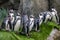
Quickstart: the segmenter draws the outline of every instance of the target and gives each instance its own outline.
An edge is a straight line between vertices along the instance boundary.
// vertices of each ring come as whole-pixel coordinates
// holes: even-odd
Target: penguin
[[[21,17],[19,13],[18,14],[16,17],[16,23],[14,27],[14,31],[17,32],[19,32],[19,30],[21,26],[20,27],[21,23]]]
[[[4,30],[10,31],[10,25],[9,20],[9,16],[5,18],[4,19],[2,23],[1,28],[2,29],[6,29]]]
[[[49,11],[44,12],[45,14],[45,19],[44,23],[46,23],[46,22],[51,20],[52,18],[51,12]]]
[[[32,15],[30,15],[29,20],[29,31],[32,31],[32,29],[34,26],[34,16]]]
[[[52,21],[53,21],[58,24],[59,24],[59,18],[57,12],[55,8],[51,8],[52,12],[51,11],[52,17]]]
[[[12,9],[11,8],[8,15],[10,16],[10,21],[8,21],[12,24],[10,24],[11,26],[11,30],[14,30],[14,28],[13,24],[15,19],[14,14],[14,10]]]

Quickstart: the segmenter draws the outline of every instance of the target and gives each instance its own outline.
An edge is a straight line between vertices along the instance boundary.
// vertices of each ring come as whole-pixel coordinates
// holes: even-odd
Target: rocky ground
[[[60,40],[60,30],[54,29],[53,28],[50,34],[47,39],[48,40]]]

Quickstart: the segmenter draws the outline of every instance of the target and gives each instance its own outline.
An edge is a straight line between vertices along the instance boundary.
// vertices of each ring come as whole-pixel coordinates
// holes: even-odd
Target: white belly
[[[42,17],[43,19],[43,16],[40,16],[39,23],[39,25],[41,25],[43,21]]]
[[[20,26],[21,22],[21,20],[18,20],[16,23],[15,28],[14,26],[14,31],[19,31]]]
[[[52,15],[55,16],[55,12],[52,12]]]
[[[49,15],[47,15],[47,19],[51,19],[51,16]]]
[[[14,16],[11,21],[12,24],[14,21]]]
[[[8,20],[6,20],[6,24],[5,27],[7,31],[9,28],[8,24]]]
[[[48,20],[49,19],[51,19],[51,16],[49,15],[47,15],[45,20],[45,24]]]
[[[52,21],[56,23],[57,21],[55,16],[54,15]]]
[[[39,23],[39,26],[42,24],[43,20],[42,19]]]
[[[31,19],[30,22],[29,31],[31,31],[34,25],[34,19]]]

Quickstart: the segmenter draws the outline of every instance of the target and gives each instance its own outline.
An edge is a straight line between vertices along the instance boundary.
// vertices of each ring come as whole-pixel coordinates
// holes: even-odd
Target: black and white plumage
[[[27,14],[23,14],[22,17],[22,22],[23,26],[22,30],[22,34],[28,34],[29,29],[28,22],[28,15]]]
[[[34,18],[34,25],[33,29],[36,31],[40,30],[39,27],[39,18]]]
[[[11,28],[13,31],[14,26],[13,26],[15,18],[14,15],[14,10],[12,8],[9,13],[10,18]]]
[[[44,16],[45,18],[44,23],[48,22],[47,21],[52,19],[52,16],[50,11],[46,11],[45,13],[44,11]]]
[[[35,30],[35,31],[39,32],[40,30],[40,25],[41,25],[43,21],[43,16],[44,18],[43,14],[40,13],[38,17],[39,18],[35,18],[35,24],[34,22]]]
[[[2,23],[1,28],[2,29],[10,30],[10,26],[9,28],[10,23],[8,23],[9,21],[9,17],[8,17],[4,18],[4,19]]]
[[[29,31],[31,31],[34,25],[34,16],[32,15],[30,15],[29,20]]]
[[[48,20],[51,21],[52,21],[58,24],[59,24],[59,17],[58,17],[56,9],[52,8],[52,12],[48,11],[42,12],[42,13],[44,17],[43,20],[45,24]]]
[[[15,19],[16,23],[14,27],[14,31],[17,32],[18,32],[21,26],[20,27],[21,23],[21,16],[18,14],[16,17],[16,21]]]
[[[39,26],[42,24],[44,17],[45,16],[41,13],[40,15],[39,13]]]
[[[51,10],[53,11],[51,13],[52,17],[52,21],[53,21],[58,24],[59,24],[59,19],[56,9],[52,8]]]
[[[10,30],[10,25],[9,27],[10,23],[8,23],[9,21],[8,17],[6,21],[5,28],[6,30]]]

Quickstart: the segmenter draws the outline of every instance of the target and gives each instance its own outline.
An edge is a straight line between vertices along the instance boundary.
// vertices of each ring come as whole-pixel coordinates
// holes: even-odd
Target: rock
[[[27,14],[33,14],[38,15],[41,11],[45,11],[48,10],[48,1],[46,0],[23,0],[23,10],[25,11],[29,13]],[[25,9],[26,10],[24,10],[24,9]]]
[[[25,11],[27,11],[28,14],[32,14],[32,13],[36,15],[38,15],[41,11],[45,11],[49,9],[49,7],[53,7],[54,6],[58,12],[58,14],[60,15],[59,13],[60,13],[60,0],[11,0],[6,2],[6,3],[3,3],[0,7],[4,7],[4,8],[10,8],[10,6],[9,5],[11,5],[14,9],[18,9],[19,12],[22,13],[22,11],[24,8],[23,7],[25,7],[24,5],[26,4],[27,8]],[[60,17],[60,16],[59,17]]]
[[[60,38],[60,31],[56,29],[53,29],[49,36],[48,36],[47,40],[56,40],[60,39],[59,36]]]

